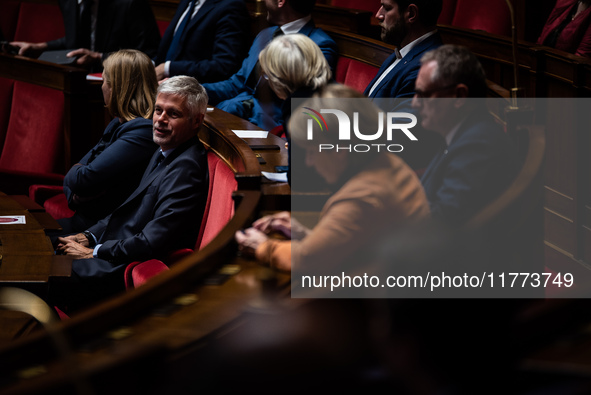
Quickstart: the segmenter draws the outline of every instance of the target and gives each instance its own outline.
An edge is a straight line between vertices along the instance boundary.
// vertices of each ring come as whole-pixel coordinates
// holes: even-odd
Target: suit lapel
[[[390,65],[396,60],[396,54],[394,51],[384,62],[370,83],[367,87],[365,93],[367,97],[371,89],[376,82]],[[388,79],[389,78],[384,78],[376,88],[373,93],[372,97],[375,96],[375,93],[378,92]],[[391,71],[394,73],[394,70]]]
[[[150,185],[164,170],[171,163],[179,156],[191,146],[199,143],[197,135],[177,148],[161,162],[157,169],[151,171],[160,153],[160,149],[157,149],[150,161],[139,185],[122,206],[134,199],[150,186]]]
[[[428,189],[429,181],[431,177],[437,170],[445,158],[448,152],[449,148],[445,142],[443,142],[441,147],[427,168],[427,169],[421,178],[421,183],[426,190]]]
[[[396,75],[405,72],[406,65],[413,61],[417,56],[422,55],[429,50],[434,48],[439,45],[441,45],[441,41],[437,32],[412,48],[400,61],[389,74],[388,77],[383,79],[373,92],[372,97],[373,97],[390,82],[399,80]],[[371,88],[383,73],[396,59],[396,55],[394,52],[384,63],[372,81],[366,89],[365,95],[368,95]]]
[[[189,23],[183,37],[182,36],[182,41],[184,41],[188,31],[192,30],[196,26],[197,26],[202,19],[215,7],[217,0],[207,0],[201,7],[193,19]]]

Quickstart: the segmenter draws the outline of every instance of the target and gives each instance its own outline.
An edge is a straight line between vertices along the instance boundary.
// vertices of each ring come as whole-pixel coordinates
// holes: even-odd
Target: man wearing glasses
[[[445,45],[425,54],[422,58],[412,105],[423,128],[434,131],[444,138],[445,143],[428,166],[421,179],[428,199],[433,217],[454,225],[461,225],[501,194],[506,189],[517,173],[517,154],[513,142],[503,129],[488,113],[485,101],[487,87],[484,70],[475,56],[463,46]]]

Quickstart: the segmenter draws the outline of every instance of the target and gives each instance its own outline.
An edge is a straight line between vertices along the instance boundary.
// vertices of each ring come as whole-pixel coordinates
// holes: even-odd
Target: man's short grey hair
[[[206,90],[194,77],[184,76],[174,76],[163,81],[158,88],[157,93],[176,95],[185,98],[192,117],[205,114],[207,109],[208,97]]]
[[[457,45],[451,45],[447,44],[426,53],[421,59],[421,64],[424,65],[432,61],[436,62],[437,66],[432,76],[432,83],[440,87],[448,86],[456,84],[465,84],[468,88],[468,97],[486,97],[487,91],[486,76],[482,66],[474,54],[465,47]]]

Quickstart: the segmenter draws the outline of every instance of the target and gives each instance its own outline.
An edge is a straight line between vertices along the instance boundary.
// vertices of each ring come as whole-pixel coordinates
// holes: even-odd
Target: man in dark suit
[[[299,33],[308,36],[319,46],[332,69],[336,69],[337,51],[336,42],[320,29],[315,27],[310,15],[315,4],[315,0],[266,0],[267,14],[267,19],[269,23],[276,25],[262,30],[255,39],[246,58],[243,62],[239,71],[227,80],[211,84],[204,84],[209,96],[211,105],[247,120],[261,127],[269,130],[281,124],[282,117],[281,106],[283,101],[276,96],[269,87],[267,81],[261,76],[258,57],[263,48],[277,35]]]
[[[384,0],[376,15],[382,28],[381,37],[383,41],[397,47],[395,51],[383,64],[374,78],[363,93],[370,98],[411,98],[414,94],[414,86],[420,66],[420,58],[426,52],[442,45],[441,39],[436,30],[437,20],[442,8],[442,0]]]
[[[364,91],[365,95],[375,100],[376,104],[388,111],[413,112],[410,101],[414,94],[414,87],[420,65],[420,59],[423,54],[442,45],[441,39],[436,30],[436,24],[442,8],[442,0],[384,0],[376,15],[380,22],[382,29],[381,37],[383,41],[397,47],[393,54],[384,62],[376,75]],[[404,149],[399,154],[419,175],[424,170],[435,154],[441,142],[440,137],[430,131],[422,130],[419,125],[412,130],[418,141],[410,141],[403,136],[396,136],[394,142],[402,145]]]
[[[179,5],[176,13],[164,34],[154,61],[158,80],[176,75],[190,75],[194,77],[201,83],[225,80],[238,70],[250,43],[250,22],[249,15],[243,0],[182,0]]]
[[[192,248],[196,241],[207,198],[208,188],[208,168],[205,150],[197,135],[206,111],[207,95],[202,86],[192,77],[176,76],[165,81],[159,86],[153,119],[153,139],[160,147],[152,158],[138,187],[127,200],[108,216],[84,232],[59,239],[58,251],[73,257],[72,274],[68,281],[49,291],[53,303],[66,306],[71,309],[92,303],[123,290],[123,273],[127,264],[134,261],[161,258],[171,251],[182,248]]]
[[[102,59],[110,53],[123,49],[136,49],[145,53],[150,57],[155,56],[160,40],[160,34],[152,11],[147,0],[101,0],[97,2],[93,0],[59,0],[59,4],[62,14],[65,27],[65,37],[52,41],[40,43],[15,42],[11,43],[19,48],[19,55],[37,57],[46,50],[73,49],[67,55],[76,59],[76,64],[89,67],[93,66],[99,71]]]
[[[484,70],[475,56],[464,47],[449,45],[445,45],[424,55],[421,61],[422,65],[417,78],[413,107],[418,110],[420,122],[424,128],[439,133],[445,140],[445,144],[427,168],[421,180],[430,204],[432,216],[449,224],[461,225],[501,194],[517,174],[517,153],[513,142],[503,129],[488,113],[484,97],[487,88]]]

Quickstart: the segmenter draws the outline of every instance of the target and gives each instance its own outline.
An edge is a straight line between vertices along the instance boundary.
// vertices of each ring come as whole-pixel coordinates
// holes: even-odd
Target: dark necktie
[[[178,55],[180,48],[181,39],[188,23],[191,19],[193,13],[194,7],[198,4],[200,0],[191,0],[189,5],[188,10],[177,29],[174,35],[168,51],[165,60],[174,60]]]
[[[254,90],[255,90],[258,84],[261,77],[261,72],[260,61],[257,60],[257,61],[253,70],[249,76],[248,81],[247,79],[246,86],[247,86]],[[284,34],[281,28],[280,27],[275,30],[275,31],[272,36],[271,40],[279,36]]]
[[[78,31],[79,35],[79,47],[89,49],[91,49],[91,24],[92,4],[93,0],[84,0],[79,6],[79,27]]]
[[[160,153],[154,164],[152,168],[151,173],[155,171],[165,158],[165,157],[161,151]]]

